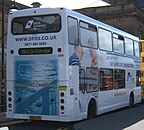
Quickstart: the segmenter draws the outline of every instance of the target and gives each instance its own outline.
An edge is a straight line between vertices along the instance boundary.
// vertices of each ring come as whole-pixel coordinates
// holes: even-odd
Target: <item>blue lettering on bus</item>
[[[48,40],[56,40],[57,38],[57,36],[55,35],[51,35],[53,36],[39,36],[35,37],[37,36],[33,37],[23,37],[15,38],[16,43],[17,42],[30,41],[35,41]]]

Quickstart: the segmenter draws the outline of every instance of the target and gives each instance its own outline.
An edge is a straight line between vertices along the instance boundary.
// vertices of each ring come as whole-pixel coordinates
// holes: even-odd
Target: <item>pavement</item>
[[[0,130],[9,130],[9,128],[7,127],[1,127]]]
[[[7,118],[6,117],[6,112],[2,112],[1,114],[0,112],[0,130],[9,130],[8,125],[15,124],[16,123],[20,123],[24,121],[22,120],[15,119]]]
[[[10,119],[6,118],[6,114],[7,113],[4,112],[0,113],[0,130],[9,130],[7,126],[3,126],[3,123],[5,123],[12,120],[13,119]],[[3,127],[1,127],[2,124]]]
[[[11,119],[7,119],[6,117],[6,113],[5,112],[1,112],[3,113],[0,113],[0,123],[6,122],[10,120]]]
[[[12,122],[16,122],[16,120],[14,119],[6,118],[6,112],[2,112],[1,114],[0,112],[0,128],[1,128],[3,127],[1,126],[6,126],[7,124],[11,124]],[[0,129],[0,130],[1,130],[2,129]]]
[[[15,119],[6,118],[6,112],[2,112],[1,114],[0,112],[0,124],[2,123],[9,122],[17,120]]]

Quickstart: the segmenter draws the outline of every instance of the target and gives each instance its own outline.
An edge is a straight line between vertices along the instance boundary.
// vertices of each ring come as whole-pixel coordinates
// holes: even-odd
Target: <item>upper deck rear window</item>
[[[59,32],[61,28],[61,19],[60,15],[56,14],[52,15],[38,16],[19,17],[15,18],[12,21],[12,34],[16,35],[21,34],[28,34],[43,33],[47,33],[51,32],[51,33],[55,32]]]

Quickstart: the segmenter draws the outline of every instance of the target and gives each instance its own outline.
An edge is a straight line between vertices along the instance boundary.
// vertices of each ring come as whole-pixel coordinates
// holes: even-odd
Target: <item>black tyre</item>
[[[129,99],[129,106],[130,108],[134,107],[134,96],[131,92]]]
[[[95,117],[96,115],[96,104],[95,100],[91,100],[88,107],[88,114],[87,118],[90,119]]]

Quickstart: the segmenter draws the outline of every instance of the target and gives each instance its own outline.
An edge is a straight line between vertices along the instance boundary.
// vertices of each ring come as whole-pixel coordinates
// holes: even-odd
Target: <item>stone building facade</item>
[[[129,2],[134,3],[141,8],[144,8],[144,0],[102,0],[112,5],[120,4],[131,3]]]
[[[9,10],[10,8],[13,4],[13,2],[9,0],[4,0],[4,12],[3,14],[4,18],[2,21],[2,0],[0,0],[0,112],[6,111],[5,110],[5,92],[6,76],[6,54],[6,52],[4,57],[4,63],[3,70],[4,74],[3,76],[4,80],[2,80],[2,23],[4,20],[4,37],[3,35],[4,41],[4,47],[5,53],[6,51],[6,46],[7,32],[8,16]],[[20,4],[16,4],[20,7],[20,9],[28,8],[30,7]],[[4,86],[2,88],[2,82],[4,82]]]
[[[6,40],[7,30],[7,26],[8,14],[11,6],[14,4],[13,1],[9,0],[3,0],[5,1],[4,4],[4,36],[5,34],[4,38],[5,40],[4,39],[5,43],[6,45]],[[2,38],[2,30],[1,32],[2,28],[2,0],[0,0],[0,49],[2,46],[2,40],[1,42]],[[30,7],[17,3],[16,5],[21,9],[29,8]]]
[[[136,5],[137,4],[131,3],[124,3],[126,4],[121,4],[109,6],[99,7],[94,7],[79,9],[75,10],[81,13],[91,17],[105,23],[115,27],[132,34],[139,37],[140,39],[144,39],[144,10]]]

